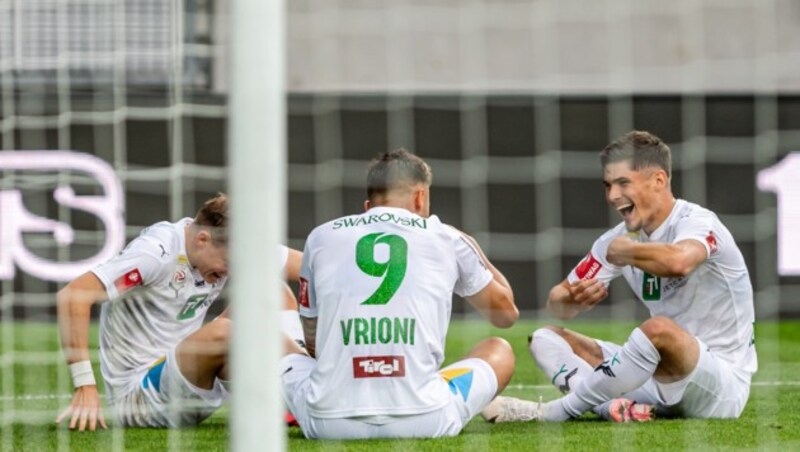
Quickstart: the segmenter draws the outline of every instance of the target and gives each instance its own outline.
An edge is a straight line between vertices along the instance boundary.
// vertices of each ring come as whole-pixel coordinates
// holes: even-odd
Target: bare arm
[[[294,249],[288,248],[288,256],[286,265],[285,270],[285,276],[288,281],[295,282],[299,280],[301,264],[303,255],[303,253],[299,251]]]
[[[698,240],[687,239],[674,244],[662,243],[641,243],[633,241],[626,237],[619,237],[610,244],[607,254],[607,258],[610,263],[620,266],[631,265],[655,276],[668,277],[683,277],[693,272],[707,257],[706,249]]]
[[[91,309],[92,305],[108,298],[105,288],[98,278],[92,273],[84,273],[57,293],[57,316],[62,347],[69,365],[84,361],[89,361],[88,336]],[[107,428],[101,408],[98,391],[96,385],[86,385],[75,388],[75,392],[70,406],[57,417],[56,422],[60,422],[70,416],[69,429],[77,428],[82,432],[87,426],[87,420],[89,430],[94,431],[98,421],[103,428]]]
[[[311,357],[316,357],[315,352],[315,345],[317,325],[317,318],[310,318],[301,316],[300,317],[304,333],[304,335],[306,350]]]
[[[549,294],[547,302],[547,308],[551,315],[563,320],[567,320],[572,318],[582,312],[592,309],[596,304],[605,299],[608,294],[606,285],[602,281],[595,279],[583,280],[571,283],[566,279],[552,288]]]
[[[474,238],[462,233],[465,239],[469,241],[480,256],[487,268],[492,274],[493,280],[479,292],[467,297],[467,301],[484,317],[490,321],[497,328],[509,328],[519,319],[519,312],[515,304],[513,291],[507,279],[488,259]]]

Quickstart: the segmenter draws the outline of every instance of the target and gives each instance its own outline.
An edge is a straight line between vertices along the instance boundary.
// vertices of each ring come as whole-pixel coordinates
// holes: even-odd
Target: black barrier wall
[[[800,147],[800,96],[708,95],[704,96],[562,97],[527,95],[290,95],[289,99],[288,144],[289,167],[288,244],[301,250],[307,234],[316,224],[363,209],[365,163],[379,151],[402,146],[427,159],[433,168],[432,211],[443,220],[474,235],[514,287],[518,304],[522,310],[542,309],[549,288],[560,281],[588,251],[594,238],[618,222],[617,214],[606,206],[597,153],[613,138],[633,128],[648,130],[663,138],[673,150],[673,190],[677,197],[700,203],[716,212],[733,232],[749,266],[760,316],[800,314],[795,298],[800,294],[800,277],[778,277],[776,267],[776,194],[760,192],[756,185],[757,173]],[[180,215],[190,216],[203,199],[225,188],[224,177],[197,172],[163,171],[180,163],[218,170],[226,166],[226,117],[188,113],[177,117],[139,119],[127,118],[120,123],[69,125],[66,144],[59,126],[13,126],[13,149],[70,149],[95,154],[118,168],[125,187],[127,235],[130,240],[140,227],[175,216],[176,197],[180,197]],[[18,271],[13,282],[0,285],[4,293],[45,295],[56,291],[59,284],[44,282]],[[47,302],[27,303],[24,296],[14,296],[15,315],[28,318],[53,313]],[[129,91],[127,105],[169,106],[167,93]],[[609,305],[643,313],[624,284],[613,284]],[[59,208],[45,192],[38,201],[34,193],[25,196],[32,201],[31,211],[54,217]],[[99,108],[97,92],[73,93],[72,105],[75,110]],[[29,114],[44,117],[55,113],[55,101],[45,96]],[[186,102],[201,105],[225,106],[223,98],[187,96]],[[81,229],[100,228],[95,219],[76,216],[72,225]],[[32,249],[45,257],[59,258],[56,248],[31,244]],[[133,171],[160,171],[164,176],[140,179]],[[174,161],[174,146],[182,146],[181,162]],[[13,185],[5,171],[3,189]],[[21,94],[17,104],[24,110],[26,95]],[[456,312],[463,310],[462,303],[454,304]]]

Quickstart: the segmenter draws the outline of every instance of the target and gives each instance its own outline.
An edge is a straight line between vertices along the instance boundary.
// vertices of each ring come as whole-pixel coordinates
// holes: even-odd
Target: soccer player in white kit
[[[601,153],[607,201],[623,217],[623,222],[597,239],[584,259],[571,271],[566,280],[552,288],[548,300],[548,310],[563,321],[594,307],[606,297],[609,282],[622,275],[652,316],[635,329],[623,345],[593,339],[561,327],[549,326],[533,332],[530,350],[538,366],[566,396],[542,405],[510,398],[499,398],[483,413],[499,422],[526,420],[564,421],[592,410],[603,417],[618,422],[651,420],[654,408],[658,416],[700,418],[735,418],[741,415],[749,396],[751,378],[757,369],[753,324],[754,320],[753,292],[744,259],[730,232],[714,213],[694,203],[674,198],[670,188],[671,164],[670,149],[657,137],[647,132],[633,131],[610,143]]]
[[[58,318],[63,346],[73,379],[75,392],[71,405],[58,416],[57,422],[69,418],[69,428],[95,430],[97,425],[106,426],[89,357],[88,339],[91,305],[103,301],[100,317],[100,360],[108,402],[116,420],[121,426],[164,427],[195,425],[213,413],[227,397],[228,351],[231,323],[225,313],[203,326],[206,311],[223,290],[228,274],[227,245],[228,203],[226,195],[220,194],[206,202],[194,218],[185,218],[174,223],[161,222],[144,229],[120,254],[73,281],[58,293]],[[289,278],[297,277],[301,254],[281,246],[279,255]],[[296,312],[286,311],[294,314],[296,329],[301,330]],[[288,320],[281,318],[285,332]]]
[[[367,178],[368,194],[364,213],[335,219],[314,229],[306,241],[301,271],[301,286],[298,301],[308,350],[317,360],[299,353],[286,355],[281,362],[283,396],[306,437],[334,439],[456,436],[471,418],[483,409],[508,383],[514,368],[514,355],[508,342],[496,337],[483,340],[464,359],[440,370],[454,293],[464,297],[496,327],[510,327],[519,316],[508,281],[485,257],[476,241],[430,214],[431,169],[422,159],[402,149],[382,153],[370,165]]]

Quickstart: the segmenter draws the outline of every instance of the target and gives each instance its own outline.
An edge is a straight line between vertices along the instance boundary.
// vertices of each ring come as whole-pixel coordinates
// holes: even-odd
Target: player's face
[[[650,168],[644,168],[638,171],[631,168],[630,160],[606,164],[604,171],[604,183],[606,190],[606,197],[609,204],[620,213],[628,231],[638,231],[642,229],[648,234],[657,228],[666,217],[660,195],[665,181],[665,172]]]
[[[206,231],[202,231],[198,236],[198,241],[197,252],[192,263],[197,270],[203,277],[206,282],[213,284],[228,274],[228,260],[227,256],[228,252],[227,245],[214,243]]]

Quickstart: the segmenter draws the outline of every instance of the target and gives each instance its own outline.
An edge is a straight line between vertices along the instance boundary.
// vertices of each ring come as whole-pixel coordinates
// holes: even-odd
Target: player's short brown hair
[[[632,169],[638,171],[644,168],[658,167],[664,170],[669,178],[671,178],[671,150],[658,136],[646,131],[633,130],[611,142],[600,153],[601,164],[604,169],[609,163],[630,160]]]
[[[226,194],[218,192],[216,196],[206,201],[202,207],[197,212],[194,219],[194,225],[205,228],[209,231],[215,244],[219,245],[223,245],[227,244],[228,238],[228,198]]]
[[[403,148],[383,152],[370,162],[367,174],[367,196],[370,201],[375,201],[375,197],[385,197],[391,190],[404,189],[417,184],[423,184],[430,186],[432,182],[432,173],[429,165],[421,158]]]

